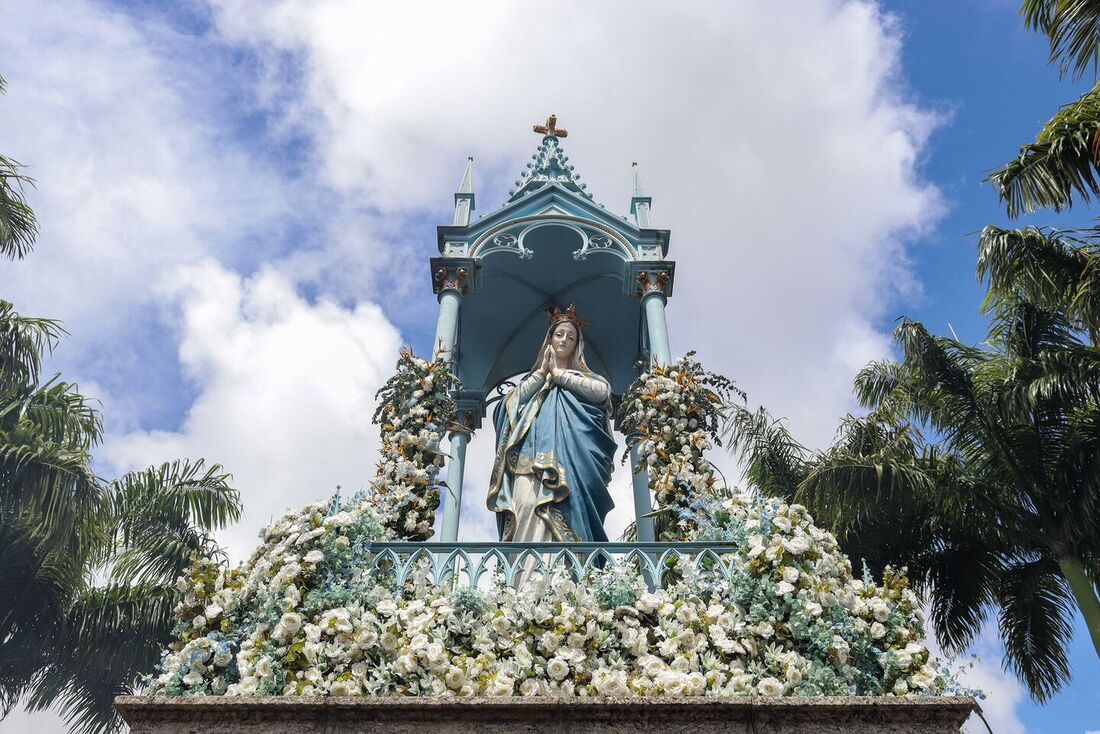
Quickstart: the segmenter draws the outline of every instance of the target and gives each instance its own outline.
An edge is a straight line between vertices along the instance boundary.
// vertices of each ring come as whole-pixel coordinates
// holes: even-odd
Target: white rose
[[[493,679],[486,693],[488,696],[509,696],[513,695],[515,687],[515,679],[505,674],[501,673],[496,675]]]
[[[760,680],[756,686],[757,693],[764,696],[778,696],[783,694],[784,690],[784,683],[773,677],[767,677]]]
[[[873,639],[882,639],[886,634],[886,628],[881,623],[877,622],[872,623],[870,629],[870,633]]]
[[[562,681],[569,673],[569,665],[562,658],[554,656],[547,663],[547,673],[554,681]]]
[[[529,697],[539,695],[540,691],[540,686],[538,681],[532,678],[525,679],[520,687],[520,692],[522,696]]]
[[[256,675],[261,681],[271,679],[273,676],[273,671],[270,660],[266,656],[259,659],[255,666],[255,671]]]
[[[893,693],[898,696],[905,696],[908,692],[908,686],[904,679],[898,679],[892,689]]]
[[[668,671],[660,675],[659,683],[663,693],[669,696],[679,696],[683,694],[685,690],[685,676],[678,672],[674,671]]]
[[[930,688],[935,679],[936,675],[935,671],[930,665],[924,665],[915,673],[910,678],[910,682],[913,687],[925,689]]]
[[[788,566],[783,568],[782,575],[782,580],[790,584],[794,584],[798,581],[799,575],[798,569],[793,567]]]
[[[193,618],[192,622],[192,626],[196,629],[202,629],[206,626],[207,622],[206,618],[200,614]]]
[[[875,619],[880,622],[884,622],[888,619],[890,611],[888,605],[884,602],[880,600],[876,600],[872,604],[872,613]]]
[[[557,650],[560,645],[560,636],[557,635],[550,631],[546,631],[539,637],[539,646],[541,650],[547,654],[552,654]]]
[[[437,662],[443,659],[444,653],[444,648],[442,644],[438,642],[431,642],[425,649],[425,654],[430,662]]]
[[[448,688],[456,691],[462,688],[467,683],[467,677],[464,670],[455,666],[451,666],[448,670],[445,676],[445,682]]]
[[[216,604],[211,604],[204,609],[204,614],[207,620],[211,620],[222,614],[223,608]]]
[[[810,541],[805,535],[797,535],[785,541],[784,545],[789,552],[795,555],[800,555],[806,552],[810,549]]]

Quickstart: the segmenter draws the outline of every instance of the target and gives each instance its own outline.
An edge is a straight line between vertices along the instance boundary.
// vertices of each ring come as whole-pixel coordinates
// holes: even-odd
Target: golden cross
[[[556,115],[551,114],[544,125],[533,125],[533,131],[545,135],[549,135],[561,138],[567,137],[568,133],[566,130],[556,128]]]

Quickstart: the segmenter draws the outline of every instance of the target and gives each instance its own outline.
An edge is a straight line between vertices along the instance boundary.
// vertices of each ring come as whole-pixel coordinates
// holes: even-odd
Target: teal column
[[[640,461],[637,446],[631,448],[630,453],[632,476],[636,532],[637,542],[655,542],[655,531],[653,518],[645,516],[652,512],[653,505],[647,470],[638,471]]]
[[[454,361],[454,349],[456,342],[459,307],[462,297],[457,290],[448,289],[441,292],[439,299],[439,309],[433,356],[437,356],[441,353],[446,353],[449,361]]]
[[[664,294],[657,289],[643,295],[643,306],[645,313],[651,355],[652,359],[662,366],[670,364],[672,360],[668,337],[665,309],[666,298]]]
[[[457,542],[460,517],[465,457],[470,434],[460,431],[456,431],[449,434],[449,450],[450,456],[448,464],[447,485],[443,501],[443,516],[441,532],[441,541],[446,542]]]
[[[447,487],[442,504],[442,517],[441,540],[445,542],[457,541],[460,515],[462,487],[466,447],[470,436],[459,431],[449,433],[449,456],[447,476]],[[448,278],[446,271],[436,275],[441,288],[439,295],[439,309],[433,357],[444,355],[456,372],[458,366],[456,357],[457,331],[460,305],[462,300],[461,283],[457,278]]]

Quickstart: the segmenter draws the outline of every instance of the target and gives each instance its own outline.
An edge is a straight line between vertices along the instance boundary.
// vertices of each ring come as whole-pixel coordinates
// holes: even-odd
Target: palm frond
[[[1024,0],[1020,12],[1028,28],[1043,33],[1048,37],[1050,48],[1050,62],[1058,64],[1061,75],[1071,74],[1076,78],[1091,70],[1095,76],[1100,60],[1100,4],[1094,0]]]
[[[38,382],[43,354],[52,350],[61,336],[66,333],[57,321],[47,319],[22,316],[15,311],[13,303],[0,299],[0,387],[32,385]]]
[[[909,570],[917,580],[917,585],[927,589],[931,608],[931,621],[940,644],[949,652],[959,654],[969,646],[980,632],[987,615],[987,611],[995,600],[998,580],[1002,570],[999,558],[982,543],[963,538],[948,538],[931,546],[922,568]]]
[[[109,486],[108,493],[117,554],[114,560],[114,579],[125,582],[156,581],[171,583],[187,564],[192,554],[211,550],[215,544],[207,531],[219,529],[239,519],[240,509],[239,492],[230,486],[230,476],[218,463],[207,467],[203,460],[170,462],[126,475]]]
[[[160,649],[169,640],[172,623],[172,611],[179,598],[172,586],[149,584],[132,585],[115,585],[87,591],[74,600],[68,609],[44,671],[36,677],[27,699],[27,709],[36,710],[52,707],[67,721],[73,732],[81,734],[101,734],[117,729],[119,721],[113,707],[113,697],[132,692],[138,676],[152,669],[159,657]]]
[[[1045,701],[1070,680],[1070,671],[1066,650],[1072,634],[1071,622],[1074,604],[1067,585],[1052,558],[1017,562],[1002,572],[997,597],[1001,610],[999,626],[1006,653],[1006,664],[1027,686],[1037,700]]]
[[[1051,311],[1064,313],[1073,327],[1089,333],[1095,346],[1100,340],[1100,249],[1093,240],[1083,238],[1072,232],[1032,227],[1016,230],[986,227],[979,238],[978,278],[990,286],[983,307],[983,312],[996,314],[1014,306],[1021,299]]]
[[[0,154],[0,256],[14,260],[23,258],[33,249],[39,228],[34,212],[26,200],[24,186],[34,186],[34,180],[24,173],[25,165]]]
[[[735,404],[730,406],[723,435],[729,450],[745,461],[745,476],[751,486],[766,495],[793,500],[800,484],[805,479],[808,469],[806,459],[808,450],[796,441],[782,421],[773,419],[763,407],[754,412]]]
[[[1043,208],[1059,211],[1070,208],[1075,197],[1086,203],[1100,194],[1100,179],[1098,175],[1098,143],[1097,132],[1100,127],[1100,86],[1097,86],[1072,103],[1063,107],[1042,129],[1034,142],[1021,147],[1017,157],[986,178],[995,188],[1009,216],[1013,218]]]

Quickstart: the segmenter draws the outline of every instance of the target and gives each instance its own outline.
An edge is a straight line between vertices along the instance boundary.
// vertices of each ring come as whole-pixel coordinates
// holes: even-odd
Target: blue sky
[[[474,154],[478,214],[495,209],[538,141],[529,126],[554,111],[571,134],[564,144],[597,201],[622,214],[628,210],[631,161],[637,160],[654,201],[654,223],[671,229],[678,283],[668,311],[674,352],[698,349],[702,358],[779,415],[810,445],[823,445],[852,403],[850,379],[864,362],[890,354],[889,333],[902,314],[972,342],[983,338],[973,232],[1007,221],[983,175],[1007,160],[1058,108],[1084,90],[1048,66],[1043,40],[1023,29],[1012,1],[702,3],[637,12],[630,3],[483,4],[476,18],[465,4],[439,3],[428,11],[331,0],[193,0],[180,4],[25,0],[0,27],[0,56],[10,92],[0,102],[4,152],[32,165],[39,184],[31,197],[44,223],[38,251],[26,263],[0,265],[0,287],[24,312],[61,317],[72,333],[53,364],[102,400],[109,431],[98,460],[105,475],[184,455],[220,460],[235,474],[246,502],[245,519],[224,538],[236,556],[246,554],[258,526],[286,507],[365,481],[375,456],[370,401],[403,342],[425,353],[435,326],[427,264],[467,155]],[[1100,731],[1100,708],[1087,694],[1100,686],[1100,667],[1080,624],[1071,654],[1075,682],[1046,707],[1035,706],[1002,673],[994,628],[980,641],[974,680],[996,689],[987,706],[996,734]],[[464,500],[464,538],[491,533],[479,491],[488,462],[487,445],[474,438]],[[1092,213],[1082,207],[1061,218],[1037,214],[1024,222],[1086,224]],[[10,719],[0,729],[17,731],[28,719]],[[631,519],[619,510],[608,522],[620,527]],[[620,471],[612,492],[630,492]],[[57,723],[32,717],[44,733]]]

